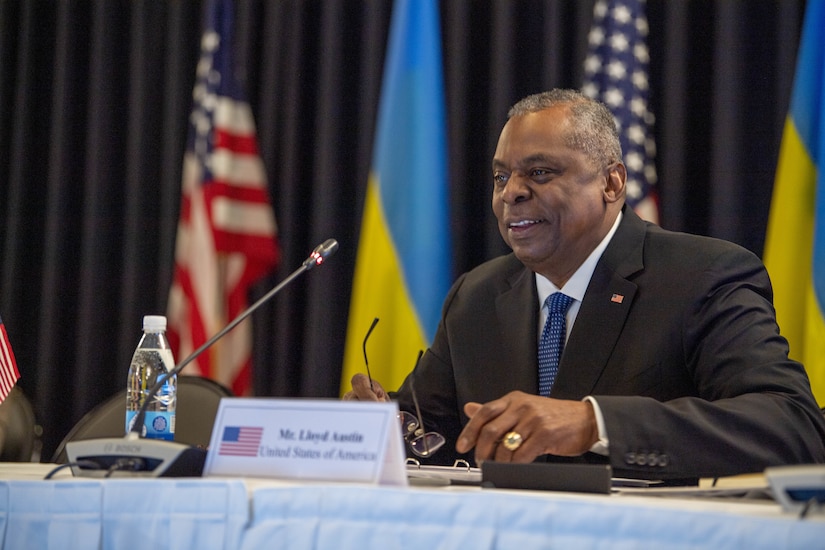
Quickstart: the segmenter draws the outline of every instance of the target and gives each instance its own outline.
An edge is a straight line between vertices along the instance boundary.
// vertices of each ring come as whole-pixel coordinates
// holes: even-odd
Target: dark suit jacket
[[[603,411],[614,475],[661,479],[710,477],[762,471],[767,465],[825,462],[825,421],[813,397],[803,366],[788,359],[788,345],[777,328],[769,278],[760,260],[749,251],[726,241],[667,231],[642,220],[627,207],[622,222],[595,269],[564,351],[551,397],[577,400],[592,394]],[[434,458],[441,463],[453,463],[456,439],[467,420],[462,408],[469,401],[484,403],[514,390],[537,394],[537,361],[538,301],[533,273],[511,254],[494,259],[461,276],[448,293],[435,339],[413,374],[426,428],[444,433],[448,442]],[[401,409],[413,411],[408,379],[396,395]],[[599,460],[589,453],[583,458]]]

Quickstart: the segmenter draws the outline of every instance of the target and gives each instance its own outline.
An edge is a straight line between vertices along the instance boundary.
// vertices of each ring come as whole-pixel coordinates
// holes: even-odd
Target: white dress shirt
[[[538,296],[538,306],[540,310],[538,333],[539,339],[548,315],[548,311],[544,305],[547,297],[556,292],[560,291],[574,299],[566,313],[566,330],[565,343],[568,339],[576,319],[585,293],[596,266],[604,251],[615,233],[622,218],[622,213],[620,212],[610,230],[599,244],[579,267],[561,289],[545,277],[537,273],[535,275],[536,285]],[[583,399],[590,402],[593,407],[598,427],[599,441],[589,450],[604,455],[608,454],[609,441],[605,430],[603,417],[599,405],[592,396],[588,396]]]

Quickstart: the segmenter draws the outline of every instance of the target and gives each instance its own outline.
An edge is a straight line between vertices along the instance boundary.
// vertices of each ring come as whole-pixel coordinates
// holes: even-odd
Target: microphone
[[[303,263],[301,268],[295,272],[298,273],[312,269],[315,265],[320,265],[338,249],[338,242],[334,239],[328,239],[317,246],[309,256]],[[297,276],[294,272],[292,276]]]
[[[150,477],[175,477],[200,476],[206,457],[205,449],[165,440],[143,439],[141,435],[147,408],[167,379],[177,374],[206,350],[303,273],[323,264],[339,248],[336,239],[327,239],[313,250],[300,267],[236,317],[232,321],[164,375],[160,376],[147,393],[129,432],[123,438],[102,438],[68,442],[65,449],[75,477],[106,477],[124,475]]]

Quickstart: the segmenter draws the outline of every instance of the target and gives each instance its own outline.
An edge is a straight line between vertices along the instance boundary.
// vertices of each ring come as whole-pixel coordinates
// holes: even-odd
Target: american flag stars
[[[627,201],[643,218],[658,223],[658,210],[656,204],[654,187],[657,181],[655,162],[656,149],[653,134],[655,118],[649,107],[649,92],[648,69],[650,57],[646,42],[648,31],[644,0],[599,0],[594,7],[594,20],[589,36],[589,51],[584,65],[585,77],[582,90],[585,95],[603,101],[614,114],[620,135],[625,164],[628,170],[627,185]]]

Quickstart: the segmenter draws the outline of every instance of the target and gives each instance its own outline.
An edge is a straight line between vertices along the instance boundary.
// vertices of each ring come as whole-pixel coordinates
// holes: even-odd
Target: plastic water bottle
[[[150,390],[160,378],[174,368],[174,359],[165,333],[167,322],[166,316],[148,315],[143,318],[143,334],[135,351],[129,369],[127,384],[126,433],[130,432],[136,416]],[[174,440],[176,401],[176,374],[167,378],[163,385],[146,408],[144,423],[142,434],[146,438]]]

